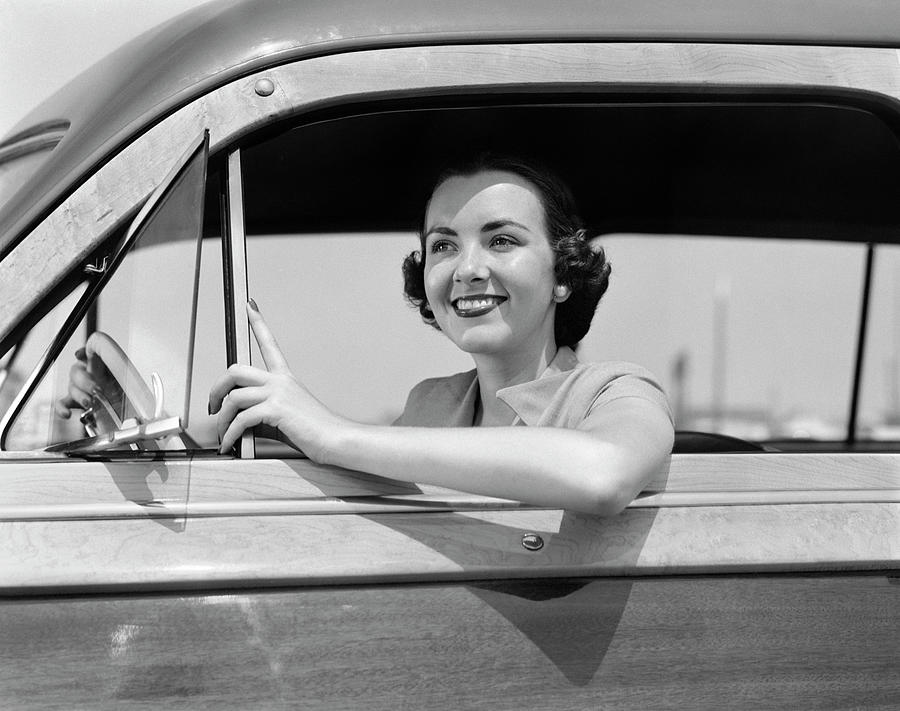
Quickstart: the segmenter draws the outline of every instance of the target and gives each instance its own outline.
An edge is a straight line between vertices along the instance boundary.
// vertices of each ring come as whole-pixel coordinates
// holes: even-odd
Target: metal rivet
[[[269,96],[275,91],[275,86],[272,80],[264,78],[257,81],[255,85],[255,92],[260,96]]]
[[[544,542],[540,535],[529,533],[523,535],[521,541],[524,548],[531,551],[535,551],[539,550],[544,546]]]

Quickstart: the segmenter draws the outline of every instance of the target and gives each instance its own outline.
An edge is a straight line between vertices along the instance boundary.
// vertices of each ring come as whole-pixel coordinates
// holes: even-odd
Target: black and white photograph
[[[888,0],[461,0],[0,0],[0,709],[619,710],[900,710],[900,5]]]

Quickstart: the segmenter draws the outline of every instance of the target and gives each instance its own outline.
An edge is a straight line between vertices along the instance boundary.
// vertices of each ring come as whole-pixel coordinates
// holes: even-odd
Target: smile
[[[454,310],[457,315],[464,318],[478,317],[491,311],[507,300],[507,297],[491,295],[480,295],[476,296],[459,297],[451,302]]]

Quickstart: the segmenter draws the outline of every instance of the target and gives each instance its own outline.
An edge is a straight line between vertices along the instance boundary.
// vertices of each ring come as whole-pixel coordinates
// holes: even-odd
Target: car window
[[[860,440],[887,441],[900,442],[900,245],[878,245],[875,250],[865,354],[863,365],[858,420],[858,436]]]
[[[145,224],[140,228],[127,254],[117,263],[112,251],[85,268],[106,281],[60,351],[12,419],[4,443],[6,450],[33,450],[76,441],[118,429],[173,417],[180,418],[187,435],[141,441],[124,447],[136,450],[214,447],[216,443],[214,425],[206,412],[206,393],[213,377],[225,367],[220,238],[201,239],[204,163],[202,154],[194,158]],[[87,373],[93,386],[90,397],[79,387],[75,394],[84,401],[78,406],[68,401],[74,386]],[[202,373],[195,383],[194,372]]]
[[[843,440],[846,436],[856,350],[866,246],[831,242],[641,235],[611,235],[600,239],[612,264],[611,283],[579,352],[588,360],[626,359],[649,367],[663,383],[674,409],[677,429],[721,433],[753,441],[786,439]]]
[[[578,348],[581,360],[629,360],[650,368],[660,380],[669,396],[679,429],[721,433],[753,441],[788,439],[836,441],[845,439],[852,385],[865,251],[865,245],[776,240],[638,235],[611,235],[600,239],[614,268],[609,289],[600,304],[591,329]],[[419,245],[415,234],[365,234],[256,236],[248,240],[248,275],[251,294],[258,301],[295,370],[317,396],[340,413],[366,422],[389,423],[401,413],[407,392],[418,380],[473,368],[472,362],[434,329],[425,325],[403,297],[400,263],[404,255]]]
[[[453,107],[340,116],[327,115],[242,148],[249,291],[268,318],[295,371],[325,403],[343,414],[367,422],[391,422],[402,410],[408,390],[421,379],[471,369],[474,365],[404,303],[400,262],[419,245],[415,231],[436,172],[454,160],[453,152],[495,150],[539,157],[571,180],[583,215],[597,231],[613,265],[610,287],[578,352],[583,360],[629,360],[650,368],[667,391],[679,430],[714,433],[761,443],[772,449],[847,448],[852,419],[869,240],[887,240],[893,199],[878,188],[886,165],[898,157],[892,133],[872,114],[844,107],[768,105],[546,105],[537,106]],[[877,244],[868,333],[855,423],[857,439],[888,441],[900,432],[900,387],[889,365],[900,343],[893,308],[892,245]],[[842,166],[840,189],[821,179],[819,156],[837,142],[826,163]],[[843,161],[864,154],[868,161],[863,167]],[[779,158],[792,146],[791,160]]]
[[[82,280],[56,304],[15,344],[10,348],[0,361],[0,369],[2,380],[0,384],[0,418],[7,412],[17,394],[24,385],[27,378],[37,365],[42,354],[48,349],[87,288],[87,280]],[[84,338],[83,327],[79,334]]]

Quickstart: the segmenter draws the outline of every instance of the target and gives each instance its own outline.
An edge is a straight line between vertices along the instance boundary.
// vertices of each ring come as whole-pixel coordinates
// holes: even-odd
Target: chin
[[[488,327],[472,327],[460,333],[454,333],[450,339],[464,352],[472,354],[482,353],[487,354],[499,353],[509,348],[511,341],[510,335],[507,330]]]

